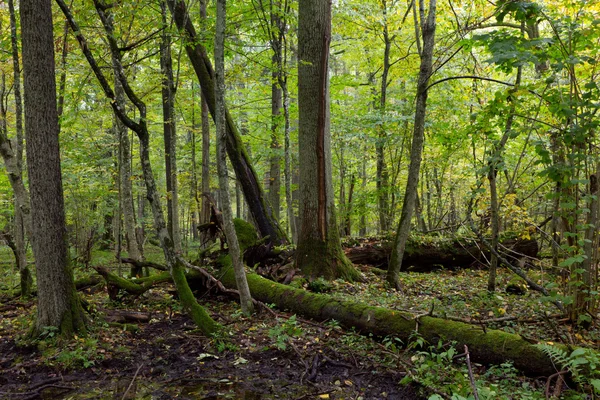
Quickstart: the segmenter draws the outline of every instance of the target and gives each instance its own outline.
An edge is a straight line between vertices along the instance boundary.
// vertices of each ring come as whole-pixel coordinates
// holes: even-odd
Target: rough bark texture
[[[240,294],[241,307],[244,314],[251,315],[254,309],[247,281],[237,235],[234,225],[230,199],[225,145],[227,138],[226,128],[225,87],[224,50],[225,42],[226,10],[225,0],[217,0],[217,17],[215,43],[215,63],[216,67],[215,80],[215,92],[216,110],[215,117],[217,136],[217,163],[223,226],[233,266],[237,288]]]
[[[413,315],[403,312],[370,306],[355,302],[341,300],[325,295],[312,293],[273,282],[254,274],[248,274],[248,280],[252,294],[255,299],[268,304],[275,304],[279,309],[291,311],[319,321],[336,320],[345,328],[355,328],[362,333],[375,335],[381,337],[396,337],[407,344],[416,330],[428,343],[436,343],[440,340],[457,342],[457,349],[468,344],[473,362],[485,364],[500,364],[507,361],[513,361],[515,367],[532,376],[549,376],[556,371],[554,364],[543,352],[518,335],[490,329],[484,331],[482,327],[428,316],[416,319]],[[220,278],[224,285],[231,288],[235,285],[233,273],[228,271]]]
[[[35,332],[42,333],[46,327],[57,327],[62,335],[68,336],[76,332],[85,331],[85,322],[82,308],[76,292],[69,260],[61,172],[58,134],[59,130],[57,113],[52,12],[50,1],[22,0],[20,4],[23,52],[26,142],[29,161],[28,166],[32,211],[32,220],[36,221],[32,228],[32,246],[36,262],[38,305]]]
[[[11,142],[8,138],[8,132],[6,120],[7,112],[4,101],[0,106],[0,150],[14,195],[14,251],[15,258],[20,275],[21,296],[26,297],[30,295],[32,283],[32,275],[27,265],[25,237],[30,236],[31,226],[31,218],[29,212],[29,195],[22,181],[23,161],[23,133],[22,110],[21,79],[15,10],[13,0],[9,0],[8,4],[10,16],[11,42],[11,47],[13,66],[13,82],[16,120],[15,127],[15,140]],[[6,91],[5,77],[3,73],[0,91],[0,97],[4,99]]]
[[[270,159],[269,186],[269,199],[275,219],[280,222],[280,200],[281,178],[280,131],[281,125],[282,92],[281,83],[283,72],[282,53],[282,33],[283,33],[281,5],[280,1],[272,1],[270,13],[270,44],[272,52],[271,76],[272,80],[271,89],[271,145],[272,153]]]
[[[126,237],[128,256],[137,261],[142,261],[142,256],[136,236],[135,221],[133,201],[133,194],[131,174],[130,153],[130,145],[127,128],[120,119],[114,116],[114,124],[119,144],[119,191],[120,207],[123,217],[123,221]],[[119,104],[125,105],[125,94],[122,86],[115,74],[114,90],[118,105]],[[143,269],[138,269],[133,266],[130,272],[132,276],[140,276]],[[113,69],[117,69],[117,60],[113,60]]]
[[[406,246],[402,263],[406,270],[413,272],[426,272],[441,268],[452,270],[472,267],[479,268],[487,266],[490,258],[490,252],[480,243],[471,239],[450,240],[434,244],[422,244],[413,242],[409,239]],[[366,264],[387,270],[392,251],[392,246],[390,242],[382,242],[362,245],[345,249],[347,257],[355,264]],[[513,260],[525,257],[530,258],[536,258],[539,248],[536,240],[510,240],[503,242],[499,253],[508,259]]]
[[[312,278],[320,276],[330,279],[340,277],[351,280],[360,278],[359,274],[345,256],[341,248],[334,203],[334,194],[332,180],[329,93],[328,63],[331,34],[331,1],[313,0],[301,0],[299,4],[299,63],[298,70],[299,92],[299,136],[300,182],[299,189],[301,197],[299,214],[301,219],[301,226],[298,239],[296,263],[304,274]]]
[[[174,82],[171,53],[171,38],[168,32],[167,15],[167,7],[164,1],[161,1],[162,19],[164,31],[161,38],[160,51],[160,59],[162,79],[162,91],[163,128],[164,140],[166,185],[167,189],[167,226],[176,252],[181,252],[181,238],[178,207],[178,186],[176,156],[176,130],[174,106],[176,88]]]
[[[421,56],[421,63],[418,81],[414,127],[411,152],[411,158],[401,216],[387,277],[388,282],[395,288],[400,289],[398,274],[401,268],[406,243],[410,231],[411,221],[416,199],[424,139],[425,121],[428,91],[428,84],[432,69],[433,52],[435,41],[436,19],[436,0],[430,0],[427,19],[425,20],[424,0],[420,0],[421,28],[423,40],[423,52]]]
[[[269,240],[276,244],[288,242],[286,236],[276,220],[260,185],[258,177],[252,166],[237,129],[229,113],[226,111],[227,131],[227,151],[231,164],[242,187],[247,204],[260,233],[264,237],[269,236]],[[215,114],[214,73],[211,62],[193,26],[185,4],[182,0],[166,0],[173,15],[176,25],[186,38],[186,52],[200,82],[209,110],[214,118]]]

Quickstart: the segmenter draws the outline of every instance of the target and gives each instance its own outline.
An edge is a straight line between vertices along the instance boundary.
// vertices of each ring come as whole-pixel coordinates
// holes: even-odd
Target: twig
[[[550,395],[550,390],[552,379],[556,378],[557,383],[557,387],[562,378],[562,374],[563,376],[569,372],[566,370],[562,370],[551,375],[547,378],[546,387],[545,393],[546,399],[551,399],[549,398],[554,397]]]
[[[469,378],[473,392],[473,393],[475,400],[479,400],[477,389],[474,378],[471,364],[469,351],[467,345],[464,345],[465,352],[465,356],[468,368]]]
[[[135,381],[140,370],[143,366],[143,363],[138,366],[138,367],[128,387],[122,397],[121,400],[124,400],[132,387]]]

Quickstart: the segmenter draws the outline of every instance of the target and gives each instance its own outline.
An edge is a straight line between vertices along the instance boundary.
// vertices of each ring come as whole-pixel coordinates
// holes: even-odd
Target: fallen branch
[[[143,363],[139,365],[130,383],[127,389],[123,395],[121,399],[122,400],[126,399],[126,397],[137,377],[139,372],[143,365]]]
[[[470,358],[469,350],[467,345],[464,345],[465,355],[466,360],[468,368],[468,373],[470,382],[473,392],[474,398],[475,400],[479,400],[477,389],[474,378]]]
[[[545,296],[550,296],[550,293],[542,286],[538,284],[528,277],[526,273],[520,268],[514,265],[510,262],[504,257],[485,239],[481,233],[475,226],[471,218],[469,218],[469,224],[472,231],[477,235],[479,239],[489,251],[497,257],[499,261],[505,265],[509,269],[523,279],[529,286],[531,288],[541,293]],[[563,313],[565,313],[565,309],[562,303],[556,299],[551,302]]]
[[[120,260],[123,263],[131,264],[137,268],[153,268],[162,271],[166,271],[168,270],[166,266],[152,262],[148,261],[141,261],[135,260],[131,258],[125,258],[121,257]]]

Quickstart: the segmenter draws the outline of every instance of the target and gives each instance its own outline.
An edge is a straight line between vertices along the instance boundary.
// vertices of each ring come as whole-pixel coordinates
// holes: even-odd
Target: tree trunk
[[[271,105],[271,150],[269,180],[269,199],[273,212],[274,217],[278,222],[280,219],[280,200],[281,178],[281,169],[280,165],[281,157],[279,153],[281,147],[279,140],[279,132],[281,124],[282,92],[278,82],[279,82],[278,76],[280,75],[281,43],[275,39],[271,39],[272,52],[276,53],[272,56],[272,66]],[[278,30],[276,25],[279,18],[272,11],[271,22],[271,30]]]
[[[127,128],[120,119],[114,116],[114,125],[119,145],[118,159],[119,167],[119,190],[120,212],[123,216],[123,222],[126,238],[128,257],[138,261],[142,261],[142,255],[139,247],[139,243],[136,236],[134,206],[131,172],[129,132]],[[118,104],[125,104],[125,94],[122,86],[118,79],[116,70],[119,60],[112,60],[114,72],[115,70],[114,88],[115,94]],[[130,272],[132,277],[141,276],[143,270],[132,267]],[[116,239],[120,244],[120,235]],[[120,215],[118,215],[117,220],[120,220]]]
[[[118,104],[114,94],[88,46],[87,42],[72,15],[64,0],[56,0],[59,6],[67,18],[84,54],[97,78],[115,113],[125,125],[136,133],[140,142],[140,161],[146,186],[148,200],[150,204],[154,220],[154,224],[165,258],[170,273],[173,280],[183,307],[188,313],[191,318],[206,335],[216,332],[220,327],[197,301],[194,297],[185,278],[184,269],[178,258],[171,238],[168,233],[160,200],[160,196],[157,189],[150,160],[149,147],[149,133],[147,127],[146,105],[135,93],[129,85],[122,65],[119,61],[117,68],[117,74],[127,96],[139,112],[139,119],[137,123],[127,115],[123,104]],[[111,16],[107,13],[108,9],[95,0],[94,4],[104,27],[111,54],[118,55],[119,49],[114,36],[114,29]]]
[[[387,134],[385,126],[386,102],[387,94],[388,78],[390,67],[390,60],[391,40],[389,34],[387,19],[387,1],[383,0],[381,4],[383,17],[383,23],[382,32],[384,43],[384,49],[383,66],[380,89],[379,104],[378,106],[382,121],[377,127],[378,135],[376,143],[376,182],[379,212],[379,224],[380,232],[384,233],[390,230],[391,224],[391,217],[389,201],[389,175],[384,153],[387,140]]]
[[[229,188],[225,146],[227,139],[227,116],[225,104],[225,75],[224,60],[226,13],[226,0],[217,0],[217,15],[214,56],[216,69],[215,74],[215,118],[217,138],[217,163],[221,204],[221,208],[223,215],[223,226],[235,275],[236,286],[240,294],[240,302],[243,313],[248,316],[252,314],[254,309],[251,295],[249,290],[237,235],[234,225],[229,193]]]
[[[430,0],[427,19],[425,20],[424,0],[420,0],[421,28],[423,40],[423,52],[421,56],[421,64],[418,82],[414,127],[411,151],[411,159],[401,216],[387,277],[388,282],[396,289],[400,289],[400,284],[398,276],[401,267],[407,239],[410,232],[411,221],[416,199],[424,139],[424,134],[429,78],[432,72],[432,61],[435,42],[436,20],[436,0]]]
[[[14,1],[10,0],[8,2],[10,17],[11,41],[11,49],[13,61],[13,83],[15,102],[16,126],[16,134],[14,146],[10,146],[6,125],[6,111],[3,103],[1,107],[2,128],[0,128],[0,149],[9,177],[15,198],[14,232],[15,240],[15,256],[20,275],[21,297],[29,297],[33,282],[31,273],[27,265],[25,236],[31,236],[31,219],[29,211],[29,195],[23,184],[22,176],[23,166],[23,135],[21,83],[18,42]],[[3,77],[2,88],[2,95],[6,91]]]
[[[490,258],[490,252],[482,248],[484,244],[470,238],[459,238],[452,240],[445,240],[430,245],[421,243],[408,238],[402,264],[405,270],[412,272],[429,272],[441,268],[452,270],[474,267],[479,268],[485,268]],[[345,249],[346,256],[355,264],[366,264],[387,270],[392,252],[392,243],[383,241],[372,243],[368,242],[359,246]],[[498,253],[508,260],[519,260],[535,258],[538,256],[539,247],[536,240],[508,240],[504,241]]]
[[[237,129],[230,115],[226,109],[227,133],[227,152],[231,163],[235,171],[237,178],[241,184],[247,204],[260,233],[264,237],[269,236],[269,241],[275,244],[286,243],[287,239],[274,216],[271,208],[267,202],[256,173],[253,168]],[[196,33],[188,13],[185,3],[181,0],[166,0],[172,13],[177,26],[186,37],[186,51],[199,80],[210,111],[214,119],[215,113],[214,74],[210,60]]]
[[[163,26],[163,30],[160,47],[160,59],[162,79],[162,91],[163,126],[165,157],[165,166],[167,193],[167,226],[171,237],[173,241],[174,248],[177,253],[181,253],[181,237],[178,208],[178,186],[176,156],[176,129],[174,107],[176,87],[174,82],[172,65],[171,50],[171,41],[167,19],[167,7],[164,1],[161,1],[161,7]]]
[[[515,104],[509,94],[508,100],[511,104],[504,131],[502,138],[494,148],[494,150],[490,158],[488,175],[488,179],[490,187],[490,208],[491,228],[492,234],[491,243],[494,251],[498,251],[498,247],[500,230],[500,224],[499,209],[497,187],[497,175],[499,166],[502,164],[502,154],[509,137],[513,134],[512,127],[515,116]],[[488,292],[494,292],[496,284],[496,271],[498,263],[498,259],[492,251],[488,279]],[[515,84],[516,90],[520,86],[522,67],[518,66]]]
[[[202,193],[210,194],[210,127],[209,112],[206,97],[201,89],[201,113],[202,135]],[[202,208],[200,222],[202,224],[210,223],[210,218],[211,208],[209,200],[206,196],[202,196]],[[206,20],[206,0],[200,0],[200,10],[202,21]],[[203,244],[205,241],[203,238]]]
[[[32,247],[36,261],[38,302],[35,334],[43,334],[48,327],[56,327],[61,335],[69,336],[76,332],[85,332],[85,321],[82,307],[76,292],[69,260],[62,183],[58,134],[59,130],[57,112],[52,10],[50,1],[22,0],[20,4],[22,35],[22,48],[24,75],[25,120],[29,183],[31,196],[32,218],[36,222],[32,227]]]
[[[299,4],[299,27],[298,31],[299,53],[298,78],[299,86],[298,98],[299,104],[299,136],[300,182],[299,188],[301,198],[299,210],[301,221],[296,258],[296,264],[306,276],[313,278],[319,276],[331,279],[342,277],[351,280],[360,279],[360,275],[345,256],[341,248],[334,204],[334,194],[332,180],[332,166],[330,142],[330,116],[328,66],[329,46],[331,35],[331,0],[301,0]]]

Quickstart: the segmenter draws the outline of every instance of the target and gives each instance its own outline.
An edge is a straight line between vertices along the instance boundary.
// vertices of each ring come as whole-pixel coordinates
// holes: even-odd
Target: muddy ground
[[[226,326],[226,333],[218,337],[205,337],[197,331],[190,320],[178,310],[176,300],[171,298],[172,287],[164,285],[137,299],[128,298],[121,302],[109,302],[103,290],[86,296],[93,309],[90,335],[65,343],[58,343],[51,337],[35,345],[24,340],[35,307],[34,302],[11,301],[2,303],[0,315],[0,399],[203,399],[424,399],[415,385],[399,384],[406,374],[398,356],[369,339],[342,330],[334,324],[322,324],[301,320],[286,314],[263,311],[249,320],[241,316],[235,303],[222,297],[203,302],[217,321]],[[137,331],[129,332],[118,326],[110,326],[105,322],[125,310],[151,314],[148,323],[137,323]]]

